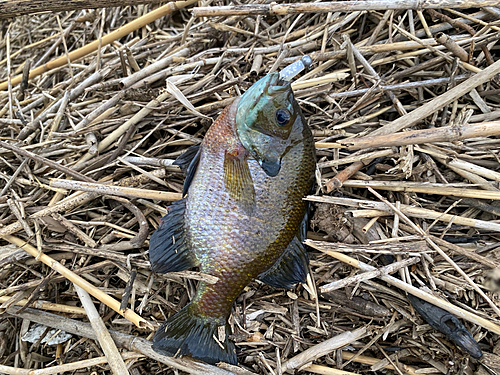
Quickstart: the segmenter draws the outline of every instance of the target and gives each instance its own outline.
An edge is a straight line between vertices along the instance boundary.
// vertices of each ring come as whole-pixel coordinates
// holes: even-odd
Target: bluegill
[[[149,254],[153,272],[163,273],[199,267],[200,272],[218,277],[216,284],[200,282],[195,295],[191,302],[165,322],[156,333],[153,342],[153,349],[165,355],[188,355],[212,364],[222,361],[237,364],[235,346],[229,338],[228,320],[234,300],[251,280],[257,278],[274,287],[291,288],[300,282],[305,282],[308,266],[308,258],[304,247],[306,202],[302,199],[312,190],[315,169],[315,152],[312,134],[295,99],[289,82],[279,73],[271,73],[258,81],[223,111],[208,131],[200,147],[181,156],[179,164],[189,164],[184,185],[184,198],[172,204],[151,238]]]

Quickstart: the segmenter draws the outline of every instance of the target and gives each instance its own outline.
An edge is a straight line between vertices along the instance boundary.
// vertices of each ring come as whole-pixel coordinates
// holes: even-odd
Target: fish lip
[[[249,110],[253,110],[258,103],[261,99],[263,95],[268,95],[272,97],[276,96],[278,94],[289,91],[291,90],[291,86],[290,82],[282,80],[278,75],[268,81],[263,89],[259,94],[252,104],[249,106]]]
[[[274,92],[282,92],[286,91],[291,90],[291,84],[290,82],[283,79],[282,79],[279,74],[275,79],[270,82],[268,88]]]
[[[285,80],[281,78],[281,76],[280,75],[276,83],[277,86],[288,87],[292,86],[290,82]]]
[[[274,85],[272,86],[270,86],[267,91],[268,95],[273,96],[279,93],[281,93],[286,92],[290,90],[290,85],[286,86]]]

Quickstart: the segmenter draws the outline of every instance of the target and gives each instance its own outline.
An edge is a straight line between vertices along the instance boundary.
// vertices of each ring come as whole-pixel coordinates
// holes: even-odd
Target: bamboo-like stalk
[[[447,166],[453,171],[464,178],[469,181],[473,184],[477,184],[480,187],[485,190],[495,191],[499,192],[500,190],[500,189],[499,189],[493,185],[493,183],[480,176],[475,173],[458,168],[448,164]]]
[[[99,357],[68,363],[60,365],[52,366],[41,369],[35,369],[35,370],[11,367],[3,365],[0,365],[0,373],[11,375],[50,375],[61,374],[67,372],[74,372],[78,370],[89,368],[93,366],[98,366],[106,363],[108,359],[104,356]],[[145,355],[136,352],[127,352],[121,353],[120,357],[124,360],[139,359]]]
[[[354,276],[344,278],[322,286],[319,288],[321,293],[327,293],[332,291],[338,289],[367,280],[384,275],[393,273],[403,268],[420,262],[420,257],[413,257],[411,258],[396,262],[372,271],[368,271]]]
[[[30,71],[29,79],[31,79],[40,75],[50,70],[66,65],[68,61],[72,62],[93,52],[98,48],[103,47],[129,34],[162,17],[175,11],[186,7],[197,2],[199,0],[187,0],[185,1],[170,2],[136,19],[106,35],[101,38],[90,43],[61,57],[55,59]],[[22,74],[11,78],[11,84],[16,85],[22,81]],[[8,86],[7,81],[0,83],[0,90],[6,90]]]
[[[495,171],[488,168],[482,167],[473,163],[468,162],[458,159],[451,159],[446,155],[431,148],[429,146],[425,147],[415,147],[415,150],[426,153],[433,156],[436,159],[443,164],[470,172],[496,181],[500,181],[500,173]]]
[[[471,91],[475,88],[488,81],[493,77],[500,72],[500,59],[494,63],[453,88],[440,95],[409,113],[372,132],[372,136],[391,134],[399,131],[405,128],[413,126],[428,116],[441,109],[455,100]]]
[[[28,243],[21,239],[11,235],[3,236],[3,238],[21,248],[37,259],[85,290],[100,301],[140,328],[145,328],[153,330],[154,326],[149,322],[138,315],[133,311],[128,309],[124,311],[120,311],[120,303],[116,300],[92,285],[81,277],[77,275],[46,254],[42,253]]]
[[[87,316],[96,334],[99,343],[104,353],[108,363],[114,375],[128,375],[129,373],[127,368],[123,360],[103,321],[94,305],[88,292],[82,288],[75,284],[73,285],[87,314]]]
[[[458,126],[450,126],[428,129],[416,130],[391,134],[375,136],[368,136],[357,138],[350,138],[335,142],[316,142],[316,148],[346,148],[349,150],[358,150],[368,148],[397,146],[438,142],[451,142],[469,138],[495,136],[500,135],[500,121],[493,121],[474,124],[470,124]]]
[[[456,56],[460,58],[463,61],[468,63],[469,55],[466,50],[461,47],[449,36],[441,32],[436,35],[436,41],[441,44],[443,45],[449,50]]]
[[[292,370],[299,368],[305,364],[320,357],[332,352],[334,350],[340,348],[360,339],[366,335],[367,331],[366,327],[363,327],[351,332],[349,331],[331,338],[304,351],[289,360],[282,365],[282,371]]]
[[[325,168],[345,164],[349,164],[357,161],[364,160],[370,160],[379,157],[383,157],[393,155],[394,151],[390,149],[375,151],[360,155],[347,157],[336,160],[332,160],[321,163],[318,163],[318,168]]]
[[[367,188],[370,187],[375,189],[382,190],[405,192],[414,192],[430,194],[445,195],[445,196],[449,195],[459,197],[463,197],[496,200],[500,200],[500,192],[498,191],[481,190],[464,188],[451,187],[445,184],[432,183],[424,183],[401,181],[369,181],[349,180],[344,182],[344,186],[349,187]]]
[[[466,320],[478,325],[495,333],[500,334],[500,326],[490,321],[441,299],[434,296],[400,280],[400,279],[387,275],[384,275],[379,277],[384,281],[402,290],[441,308]],[[365,271],[371,271],[376,270],[376,268],[344,254],[329,250],[324,250],[318,247],[306,240],[306,244],[343,262]]]
[[[311,364],[302,368],[301,369],[301,370],[310,372],[323,375],[358,375],[357,373],[351,372],[322,365]],[[390,367],[391,370],[394,367]]]
[[[77,181],[52,179],[50,182],[50,186],[69,190],[76,190],[97,193],[101,195],[114,195],[126,197],[139,198],[154,199],[168,201],[173,201],[181,199],[182,195],[181,193],[167,192],[145,189],[109,185],[105,185],[97,183],[92,183]]]
[[[168,55],[168,56],[153,63],[131,75],[122,79],[119,84],[122,89],[127,88],[139,81],[141,81],[148,77],[172,64],[177,58],[186,57],[189,55],[190,49],[188,48],[183,48]]]
[[[356,354],[351,352],[346,351],[342,351],[342,358],[345,360],[349,360],[355,356],[357,357],[352,361],[355,362],[370,365],[374,365],[381,361],[379,358],[375,358],[363,355],[356,356]],[[420,373],[415,370],[417,369],[402,363],[398,360],[398,364],[402,366],[402,370],[407,373],[411,375],[416,375]],[[395,367],[389,364],[383,368],[396,370]]]
[[[475,219],[461,217],[456,215],[446,214],[431,210],[407,205],[401,205],[401,212],[411,217],[418,217],[418,218],[438,220],[446,222],[452,222],[459,225],[465,225],[479,229],[500,232],[500,224],[492,222]],[[349,211],[354,217],[362,217],[385,216],[392,215],[392,211],[385,203],[365,200],[361,200],[345,198],[339,198],[327,196],[317,197],[319,196],[308,196],[306,199],[311,201],[332,203],[347,206],[365,208],[370,208],[369,215],[364,215],[363,210]]]
[[[255,14],[266,15],[280,15],[300,13],[350,12],[357,11],[380,10],[415,9],[471,8],[472,7],[499,6],[500,2],[495,0],[445,0],[441,1],[425,0],[400,0],[396,1],[386,0],[378,0],[376,1],[358,1],[354,2],[346,1],[340,1],[320,3],[293,3],[247,4],[241,4],[229,6],[221,6],[199,7],[193,8],[192,12],[195,17],[206,17]]]
[[[295,90],[303,89],[311,87],[315,87],[323,84],[330,83],[338,81],[343,80],[349,77],[348,73],[339,72],[336,72],[319,77],[301,81],[293,82],[291,84],[292,89]]]
[[[0,19],[11,18],[16,16],[44,12],[49,12],[70,11],[78,9],[99,8],[122,6],[130,6],[149,3],[154,4],[162,2],[162,0],[54,0],[50,1],[42,0],[0,0]]]
[[[71,314],[85,315],[85,311],[83,308],[74,306],[60,304],[43,301],[35,301],[31,303],[30,302],[29,306],[35,308],[44,310],[57,312]],[[28,301],[29,300],[23,299],[16,302],[15,305],[20,306],[25,306]],[[0,296],[0,303],[7,302],[11,297],[9,296]]]

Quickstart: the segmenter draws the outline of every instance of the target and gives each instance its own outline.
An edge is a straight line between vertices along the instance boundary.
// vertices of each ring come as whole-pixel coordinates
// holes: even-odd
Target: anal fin
[[[258,279],[265,283],[274,287],[290,289],[294,287],[298,283],[305,283],[308,271],[308,258],[306,250],[304,246],[296,235],[280,257],[270,269],[262,273],[258,277]]]
[[[249,209],[254,205],[255,197],[255,191],[253,182],[247,162],[245,158],[240,158],[227,153],[226,152],[224,162],[224,179],[225,185],[231,197],[238,201],[242,206]]]
[[[152,271],[159,273],[163,273],[181,271],[194,267],[196,264],[193,256],[187,245],[184,230],[184,223],[185,199],[181,199],[168,207],[168,214],[162,218],[159,226],[156,231],[152,234],[149,244],[149,255]]]

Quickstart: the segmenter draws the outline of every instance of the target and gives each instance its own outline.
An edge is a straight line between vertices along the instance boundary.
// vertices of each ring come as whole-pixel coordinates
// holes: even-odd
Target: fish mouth
[[[291,86],[290,82],[282,79],[276,73],[276,76],[269,80],[266,84],[262,91],[261,91],[253,102],[249,107],[249,111],[253,111],[264,96],[269,96],[272,98],[280,94],[291,91]]]
[[[282,81],[286,84],[284,85],[279,85],[280,82],[276,82],[279,83],[276,85],[270,86],[267,91],[267,94],[271,96],[274,96],[288,91],[292,88],[290,88],[290,84],[285,81]]]
[[[290,82],[283,79],[278,75],[276,80],[272,80],[276,82],[269,82],[269,86],[267,88],[267,93],[270,95],[274,95],[285,92],[291,90],[291,86]]]
[[[281,168],[281,161],[280,159],[274,160],[269,160],[265,159],[263,160],[259,160],[259,163],[264,172],[270,177],[275,177],[279,172]]]

